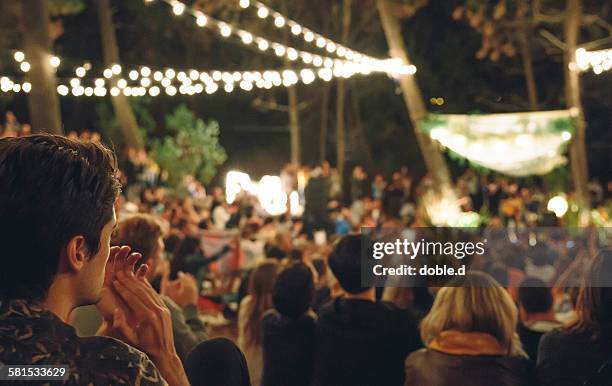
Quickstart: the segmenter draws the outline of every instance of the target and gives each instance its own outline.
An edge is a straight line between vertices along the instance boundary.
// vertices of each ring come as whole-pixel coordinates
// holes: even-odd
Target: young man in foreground
[[[116,222],[114,204],[120,189],[116,174],[116,160],[113,152],[99,144],[82,142],[59,136],[36,135],[28,137],[0,139],[0,300],[0,365],[68,365],[68,379],[63,382],[67,385],[109,384],[118,385],[189,385],[174,345],[169,311],[144,277],[148,268],[145,264],[134,274],[133,268],[140,255],[129,253],[129,247],[110,247],[110,237]],[[79,306],[96,303],[101,300],[114,305],[113,316],[106,316],[102,333],[107,336],[79,338],[67,321],[72,311]]]

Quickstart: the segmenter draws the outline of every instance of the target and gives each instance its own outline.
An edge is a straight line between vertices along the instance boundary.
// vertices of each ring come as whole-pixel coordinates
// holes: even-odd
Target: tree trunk
[[[351,127],[357,144],[363,155],[363,159],[366,165],[366,170],[370,171],[374,170],[374,166],[371,148],[368,140],[367,133],[362,121],[358,98],[355,92],[349,91],[353,121]]]
[[[106,68],[120,63],[118,45],[117,45],[111,9],[109,0],[96,0],[98,15],[104,62]],[[126,146],[139,149],[144,147],[143,139],[140,133],[136,119],[129,103],[128,99],[122,92],[115,96],[111,96],[112,103],[116,116],[118,124],[123,134],[125,140]],[[118,76],[113,76],[110,80],[110,87],[116,87]]]
[[[336,106],[336,128],[337,166],[338,172],[342,180],[344,180],[344,167],[346,151],[345,118],[345,110],[346,90],[345,79],[339,77],[337,81]],[[351,8],[352,0],[343,0],[342,20],[341,43],[346,46],[349,33],[351,17]]]
[[[566,7],[566,17],[564,25],[564,35],[566,46],[564,67],[565,77],[565,91],[567,107],[571,109],[575,114],[576,131],[570,146],[570,163],[573,183],[576,196],[580,210],[580,226],[589,223],[590,199],[587,186],[588,182],[588,166],[586,152],[585,138],[586,124],[581,101],[580,88],[580,77],[578,69],[576,67],[575,54],[577,47],[582,11],[581,0],[567,0]]]
[[[322,164],[326,160],[327,152],[327,136],[329,116],[329,104],[330,84],[326,82],[324,86],[323,85],[321,104],[320,126],[319,143],[319,160]]]
[[[28,105],[31,123],[33,131],[38,132],[43,131],[58,134],[63,134],[59,97],[56,90],[56,84],[55,71],[50,62],[51,55],[50,53],[52,41],[49,24],[50,18],[46,5],[46,0],[22,0],[21,16],[23,25],[23,42],[26,59],[31,65],[28,76],[32,86],[28,96]]]
[[[400,84],[418,144],[424,159],[427,170],[433,182],[433,186],[439,197],[446,197],[452,206],[456,196],[452,187],[452,182],[448,168],[442,155],[436,148],[429,137],[420,131],[420,122],[426,115],[425,105],[419,88],[413,75],[401,75]],[[376,0],[381,20],[392,58],[399,58],[406,64],[411,63],[404,45],[399,21],[395,16],[388,0]]]
[[[288,108],[291,144],[291,163],[297,166],[301,165],[301,134],[299,118],[299,110],[298,103],[297,86],[294,85],[288,88],[288,100],[289,104]]]
[[[537,91],[533,67],[531,51],[527,27],[522,27],[520,33],[521,54],[527,89],[527,92],[530,110],[537,111],[538,107],[537,98]]]

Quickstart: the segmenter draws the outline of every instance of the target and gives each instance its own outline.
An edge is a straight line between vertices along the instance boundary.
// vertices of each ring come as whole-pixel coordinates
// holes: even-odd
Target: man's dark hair
[[[367,290],[371,287],[363,287],[361,283],[361,258],[362,240],[360,235],[347,235],[340,240],[328,258],[328,265],[344,290],[352,294],[357,294]]]
[[[282,271],[277,277],[272,294],[272,298],[275,309],[282,315],[291,318],[297,318],[306,313],[312,302],[314,291],[313,275],[310,269],[302,262],[294,262]]]
[[[79,141],[56,135],[41,134],[27,137],[0,139],[0,243],[2,250],[0,261],[0,296],[38,301],[44,299],[57,272],[61,250],[73,236],[83,235],[92,255],[98,252],[102,228],[112,219],[112,208],[120,190],[120,184],[117,178],[116,160],[114,152],[100,144]]]
[[[549,311],[554,303],[550,289],[541,279],[530,277],[528,277],[523,280],[519,288],[518,294],[520,303],[527,313],[533,314],[534,313],[540,313]]]

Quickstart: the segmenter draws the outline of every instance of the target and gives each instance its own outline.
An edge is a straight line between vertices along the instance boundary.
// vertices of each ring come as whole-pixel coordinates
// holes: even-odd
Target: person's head
[[[438,293],[430,311],[421,324],[421,336],[426,346],[439,337],[442,332],[452,330],[463,332],[476,332],[485,333],[493,336],[507,353],[513,355],[522,354],[522,350],[515,331],[518,318],[517,310],[508,292],[489,275],[481,272],[471,272],[462,278],[461,283],[452,283],[457,285],[442,288]]]
[[[612,249],[606,249],[599,252],[592,262],[584,279],[584,285],[579,292],[576,306],[577,320],[574,324],[570,326],[571,330],[589,333],[595,338],[606,337],[612,336]]]
[[[304,315],[308,310],[313,299],[314,289],[313,276],[311,271],[304,263],[296,262],[287,267],[279,273],[273,288],[272,299],[274,307],[281,315],[294,319]]]
[[[117,228],[112,236],[111,243],[118,246],[129,245],[132,251],[140,253],[143,257],[139,260],[138,265],[146,263],[149,267],[147,274],[147,279],[150,280],[154,277],[164,250],[164,244],[163,237],[164,233],[162,225],[158,219],[152,215],[148,214],[138,213],[130,216],[118,222]]]
[[[256,266],[250,275],[249,282],[248,293],[250,297],[250,305],[247,310],[246,337],[248,342],[257,345],[261,343],[262,336],[261,331],[261,319],[264,313],[273,307],[272,302],[272,290],[274,286],[278,269],[278,264],[273,260],[265,260]]]
[[[551,312],[553,305],[553,299],[549,288],[543,281],[537,278],[527,277],[522,282],[518,291],[520,315],[523,321],[530,319],[530,315],[543,314]]]
[[[35,135],[27,137],[0,139],[0,231],[0,241],[3,256],[0,260],[0,296],[25,299],[31,301],[44,301],[52,287],[60,285],[64,296],[75,306],[98,302],[103,282],[105,265],[109,255],[111,233],[115,224],[114,203],[120,192],[120,184],[116,176],[116,158],[112,151],[100,144],[86,143],[54,135]]]
[[[190,382],[193,385],[224,386],[251,386],[247,363],[243,353],[240,350],[231,340],[224,338],[213,338],[196,345],[185,360],[185,371]]]
[[[337,279],[341,287],[349,294],[358,294],[363,293],[371,289],[371,287],[363,287],[361,281],[361,256],[362,240],[360,235],[347,235],[338,242],[328,258],[328,264],[332,272]]]

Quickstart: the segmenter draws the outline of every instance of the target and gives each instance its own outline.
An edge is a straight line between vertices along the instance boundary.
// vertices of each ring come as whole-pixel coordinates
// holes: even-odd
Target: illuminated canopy
[[[431,114],[421,122],[421,130],[429,134],[431,138],[453,153],[485,168],[512,176],[542,175],[565,163],[566,159],[563,155],[568,142],[572,137],[574,126],[570,110],[476,115],[449,115]]]

